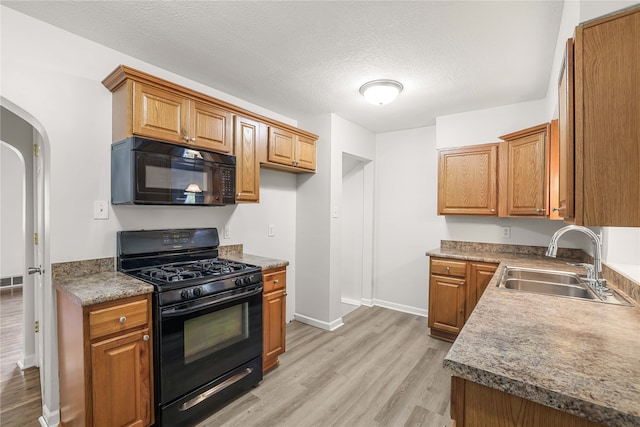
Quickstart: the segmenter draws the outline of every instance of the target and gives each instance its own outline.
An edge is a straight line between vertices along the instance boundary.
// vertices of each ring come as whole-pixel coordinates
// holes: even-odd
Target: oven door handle
[[[168,318],[175,317],[196,312],[206,308],[213,307],[232,300],[237,300],[257,295],[262,292],[262,286],[246,293],[232,295],[216,299],[201,303],[196,303],[184,308],[170,308],[161,310],[161,318]]]

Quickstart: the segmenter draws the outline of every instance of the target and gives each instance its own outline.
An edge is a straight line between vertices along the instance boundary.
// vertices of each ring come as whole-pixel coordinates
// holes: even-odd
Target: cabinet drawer
[[[438,259],[431,258],[431,274],[450,276],[465,277],[466,273],[466,262]]]
[[[263,275],[264,287],[264,292],[265,294],[274,290],[283,289],[286,287],[286,270],[280,270],[272,272]]]
[[[89,319],[90,339],[94,339],[103,336],[141,326],[146,325],[148,320],[148,307],[147,300],[145,299],[100,309],[92,310],[89,314]]]

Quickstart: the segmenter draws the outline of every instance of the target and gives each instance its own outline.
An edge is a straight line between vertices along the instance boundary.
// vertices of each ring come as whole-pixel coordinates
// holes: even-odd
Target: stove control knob
[[[200,287],[196,287],[198,288],[193,289],[193,295],[197,297],[201,296],[202,294],[202,288]]]
[[[180,294],[182,299],[189,299],[191,295],[190,294],[189,290],[185,289],[186,290],[182,290]]]
[[[238,286],[242,286],[243,284],[243,282],[241,278],[237,278],[235,281],[235,285]]]
[[[250,277],[245,277],[244,279],[244,283],[247,285],[251,284],[252,280],[252,276],[248,276]]]

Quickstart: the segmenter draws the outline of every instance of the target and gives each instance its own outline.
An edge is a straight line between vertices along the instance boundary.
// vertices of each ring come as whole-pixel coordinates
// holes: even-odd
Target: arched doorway
[[[49,145],[47,135],[41,123],[30,114],[4,97],[0,97],[0,103],[3,119],[2,133],[4,142],[19,150],[25,161],[24,173],[25,179],[24,243],[23,294],[24,317],[23,332],[23,356],[15,362],[23,369],[35,366],[39,368],[40,386],[42,401],[41,415],[38,420],[41,425],[57,425],[59,421],[59,411],[57,371],[57,348],[55,328],[55,299],[51,281],[48,237],[48,205],[49,201],[48,158]],[[38,267],[42,274],[27,275],[27,267]],[[28,127],[21,136],[12,135],[13,131],[24,126]]]

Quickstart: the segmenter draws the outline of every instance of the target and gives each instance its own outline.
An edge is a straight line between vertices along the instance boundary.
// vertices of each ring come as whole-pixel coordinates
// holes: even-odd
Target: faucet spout
[[[594,246],[594,262],[593,267],[594,275],[593,279],[598,283],[600,283],[599,274],[602,270],[601,258],[602,242],[600,236],[587,227],[575,225],[568,225],[556,231],[552,236],[546,252],[546,256],[555,257],[557,253],[557,247],[559,238],[567,232],[572,230],[581,232],[590,237]]]

